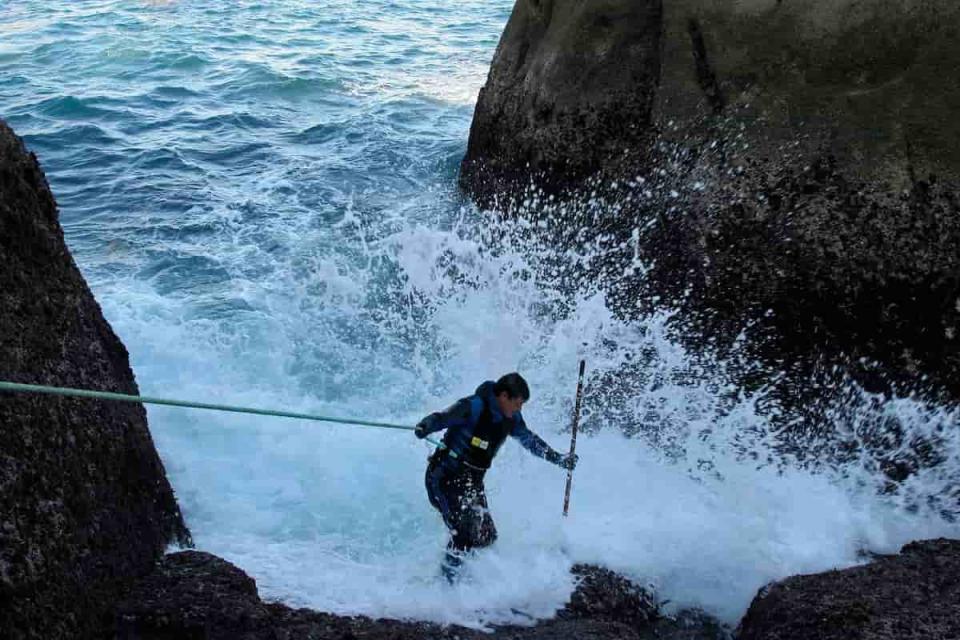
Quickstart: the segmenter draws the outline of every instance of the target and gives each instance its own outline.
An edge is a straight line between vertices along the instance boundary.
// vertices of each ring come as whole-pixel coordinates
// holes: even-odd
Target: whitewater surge
[[[552,615],[574,588],[568,570],[574,562],[598,562],[651,585],[674,607],[699,606],[734,624],[761,586],[772,579],[860,563],[863,551],[894,552],[907,540],[960,533],[928,503],[950,489],[957,459],[913,477],[898,494],[882,494],[885,478],[870,458],[804,469],[775,454],[766,423],[748,397],[733,403],[718,381],[682,381],[693,358],[667,336],[665,316],[630,325],[617,319],[596,287],[567,290],[552,266],[591,256],[557,255],[549,245],[499,230],[496,217],[463,205],[453,187],[475,97],[511,3],[408,1],[368,4],[287,2],[233,3],[100,3],[52,10],[33,1],[2,9],[18,26],[0,46],[0,109],[40,156],[61,205],[67,240],[111,323],[129,349],[144,394],[412,423],[492,378],[517,369],[529,380],[534,396],[524,411],[528,424],[558,449],[565,450],[579,358],[587,360],[588,382],[570,518],[561,518],[564,473],[507,442],[488,477],[488,494],[501,540],[467,564],[464,583],[451,589],[438,574],[447,532],[426,499],[422,476],[430,447],[404,432],[149,407],[150,427],[198,547],[232,560],[256,579],[263,597],[337,613],[421,619],[478,626]],[[906,400],[884,407],[917,434],[936,428],[946,417]],[[606,409],[619,387],[617,416]],[[645,425],[633,439],[621,433]]]
[[[228,416],[189,415],[179,410],[151,408],[151,423],[200,547],[232,560],[256,577],[265,596],[321,610],[461,623],[524,622],[512,609],[546,617],[563,605],[573,586],[567,569],[575,562],[599,562],[652,585],[675,606],[700,606],[734,623],[760,586],[773,579],[857,563],[862,551],[892,552],[911,539],[956,533],[956,527],[927,513],[915,516],[876,492],[876,479],[854,464],[840,472],[812,472],[761,462],[773,454],[759,439],[745,456],[738,436],[761,423],[749,401],[721,415],[719,394],[704,387],[654,385],[636,391],[638,406],[658,405],[664,421],[684,421],[682,457],[649,446],[643,438],[625,439],[614,424],[580,440],[571,518],[560,517],[564,474],[514,445],[506,446],[488,479],[490,500],[501,541],[469,564],[466,581],[451,592],[437,572],[446,536],[439,518],[426,502],[422,479],[428,448],[407,433]],[[243,333],[260,336],[247,353],[232,353],[228,331],[170,326],[180,304],[156,298],[151,303],[167,312],[143,314],[144,301],[110,310],[125,333],[157,350],[136,367],[157,393],[189,388],[190,396],[409,422],[470,392],[477,382],[517,368],[529,378],[534,396],[525,411],[528,423],[558,448],[565,448],[578,357],[588,361],[587,424],[603,391],[591,385],[606,372],[618,371],[631,354],[656,352],[652,366],[665,371],[686,366],[685,352],[664,337],[661,317],[640,328],[618,323],[598,294],[576,300],[571,313],[553,317],[559,294],[538,289],[522,251],[494,256],[489,248],[457,231],[490,223],[472,215],[446,231],[414,225],[376,241],[367,237],[367,255],[356,271],[333,277],[336,266],[319,264],[312,275],[296,276],[324,287],[324,292],[304,297],[295,287],[272,286],[278,297],[252,295],[248,303],[262,311],[241,321]],[[389,309],[362,307],[387,263],[401,303]],[[292,363],[303,368],[301,349],[317,352],[300,377],[290,373]],[[360,344],[329,335],[323,327],[344,330]],[[316,327],[316,342],[298,339]]]

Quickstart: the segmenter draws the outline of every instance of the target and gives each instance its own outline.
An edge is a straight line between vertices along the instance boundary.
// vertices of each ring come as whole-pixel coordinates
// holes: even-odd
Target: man
[[[514,436],[529,452],[570,471],[577,465],[577,456],[559,454],[526,426],[519,410],[531,395],[526,381],[517,373],[509,373],[496,382],[488,381],[480,385],[473,396],[461,399],[444,411],[430,414],[416,426],[415,435],[421,439],[434,432],[446,430],[442,445],[430,456],[425,478],[426,489],[430,502],[440,513],[452,535],[441,570],[452,584],[456,579],[463,555],[470,550],[489,546],[497,539],[497,531],[488,510],[483,481],[486,472],[507,436]]]

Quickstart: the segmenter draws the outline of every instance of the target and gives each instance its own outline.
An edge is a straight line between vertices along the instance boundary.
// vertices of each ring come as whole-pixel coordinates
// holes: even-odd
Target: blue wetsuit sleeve
[[[562,456],[548,445],[545,441],[527,427],[522,417],[518,414],[515,420],[515,426],[510,434],[520,442],[523,447],[535,455],[548,461],[554,464],[558,464]]]
[[[446,409],[442,411],[432,413],[424,418],[420,423],[423,427],[424,434],[429,434],[446,429],[467,424],[471,418],[471,407],[470,398],[462,398]]]

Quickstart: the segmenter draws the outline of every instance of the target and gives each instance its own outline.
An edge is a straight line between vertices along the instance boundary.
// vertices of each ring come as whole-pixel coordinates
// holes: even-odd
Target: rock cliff
[[[114,601],[131,579],[149,572],[170,542],[189,543],[189,535],[152,441],[143,406],[0,392],[0,635],[11,640],[96,637],[112,624]],[[113,332],[66,248],[56,205],[37,160],[4,122],[0,122],[0,380],[88,388],[132,394],[139,393],[124,347]]]
[[[553,188],[574,187],[593,175],[650,170],[651,144],[667,139],[689,142],[735,131],[738,166],[750,158],[772,163],[797,160],[795,152],[784,158],[784,148],[802,147],[810,160],[832,156],[846,179],[886,184],[896,192],[932,175],[955,181],[960,173],[960,126],[951,115],[960,98],[960,81],[954,72],[960,59],[954,43],[960,29],[960,7],[948,0],[840,0],[826,4],[813,0],[745,0],[733,3],[714,0],[518,0],[498,45],[485,86],[480,91],[461,174],[462,187],[482,200],[541,177]]]
[[[480,93],[459,182],[467,194],[508,214],[538,218],[558,242],[598,248],[600,256],[579,274],[582,282],[599,282],[622,315],[637,316],[658,308],[678,309],[673,326],[685,342],[727,358],[737,378],[750,389],[779,377],[782,403],[805,412],[818,383],[833,385],[848,375],[873,392],[898,393],[920,390],[940,400],[960,400],[960,190],[960,126],[950,113],[960,101],[959,5],[948,0],[744,0],[736,3],[713,0],[518,0],[496,51],[487,82]]]
[[[479,95],[460,178],[462,187],[486,203],[523,189],[531,179],[554,190],[590,177],[602,166],[620,158],[625,150],[641,148],[651,129],[654,104],[660,77],[662,8],[660,0],[618,1],[518,0],[496,50],[487,81]]]

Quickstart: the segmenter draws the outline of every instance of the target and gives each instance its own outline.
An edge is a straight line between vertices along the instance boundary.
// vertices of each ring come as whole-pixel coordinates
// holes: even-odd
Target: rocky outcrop
[[[960,51],[954,44],[960,25],[960,5],[949,0],[746,0],[742,2],[634,0],[518,0],[494,57],[488,81],[480,94],[461,175],[461,187],[484,205],[496,204],[508,213],[539,218],[547,236],[578,247],[595,247],[598,256],[580,271],[580,282],[600,283],[621,313],[630,316],[661,308],[677,309],[673,327],[692,347],[709,349],[730,360],[740,381],[752,389],[768,383],[775,371],[796,408],[808,405],[802,390],[849,375],[873,391],[898,393],[919,389],[939,399],[960,400],[960,126],[950,112],[960,101]]]
[[[170,542],[189,542],[189,535],[151,438],[143,406],[0,392],[0,635],[11,640],[98,637],[112,620],[111,608],[118,593],[130,579],[148,572]],[[66,248],[55,203],[37,160],[5,124],[0,121],[0,380],[88,388],[132,394],[138,393],[125,348],[112,331]]]
[[[600,166],[621,156],[625,149],[637,148],[649,133],[660,70],[662,9],[660,0],[609,2],[582,2],[575,0],[518,0],[496,51],[486,85],[480,91],[460,178],[462,186],[487,204],[526,186],[531,178],[554,187],[589,177]]]
[[[479,640],[487,638],[506,638],[522,640],[591,638],[597,640],[615,639],[722,640],[730,636],[727,629],[702,614],[687,612],[672,618],[661,616],[653,599],[646,591],[612,572],[579,564],[573,571],[581,581],[569,604],[553,620],[539,621],[535,626],[500,628],[488,633],[455,626],[440,626],[427,623],[339,616],[260,601],[254,580],[226,561],[203,552],[182,552],[166,556],[152,573],[135,586],[118,608],[118,637],[122,640],[177,640],[185,638],[200,640],[244,640],[308,638],[319,640],[339,640],[350,638],[394,640],[432,638],[439,640]]]
[[[960,169],[960,126],[952,116],[952,106],[960,100],[960,81],[953,72],[960,60],[953,41],[960,24],[960,7],[948,0],[840,0],[826,5],[816,0],[750,0],[724,4],[711,0],[589,0],[518,0],[498,45],[485,86],[480,90],[460,184],[474,196],[503,191],[518,178],[521,189],[538,174],[553,173],[548,183],[558,187],[575,185],[588,176],[618,168],[641,169],[652,160],[650,144],[668,139],[691,142],[699,135],[716,136],[718,123],[745,125],[735,129],[738,143],[730,151],[771,162],[784,161],[784,146],[801,147],[813,157],[834,156],[846,180],[886,183],[898,190],[933,175],[956,178]]]
[[[741,623],[739,640],[847,640],[851,638],[862,640],[919,640],[960,638],[960,540],[940,539],[907,544],[896,556],[881,557],[868,565],[813,575],[792,577],[764,588],[753,602]]]

